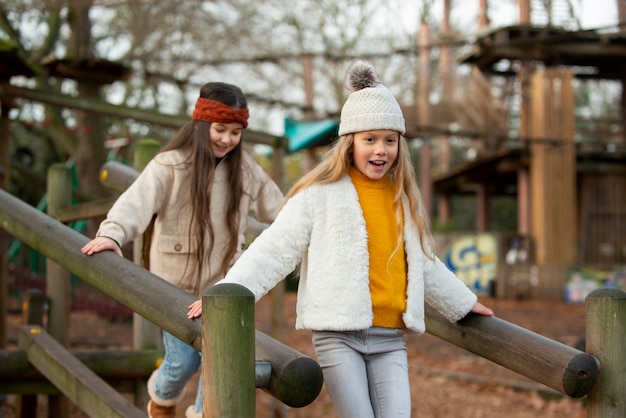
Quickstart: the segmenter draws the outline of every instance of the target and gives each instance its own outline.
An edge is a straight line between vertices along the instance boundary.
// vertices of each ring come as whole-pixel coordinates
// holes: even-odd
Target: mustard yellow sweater
[[[407,271],[403,244],[390,260],[390,258],[396,246],[398,237],[398,227],[393,209],[394,185],[388,178],[373,180],[364,175],[354,168],[350,168],[350,176],[358,194],[366,225],[368,236],[369,268],[369,285],[373,309],[373,326],[392,328],[405,328],[402,315],[406,308]]]

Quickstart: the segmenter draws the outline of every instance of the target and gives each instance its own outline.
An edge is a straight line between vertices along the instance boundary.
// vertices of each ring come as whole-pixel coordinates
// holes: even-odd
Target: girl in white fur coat
[[[296,328],[312,330],[316,356],[322,368],[327,388],[339,417],[378,418],[411,417],[411,408],[407,354],[403,333],[406,328],[421,334],[425,331],[424,306],[426,301],[453,322],[471,312],[492,316],[493,311],[477,302],[476,296],[432,252],[427,214],[417,187],[406,140],[404,119],[399,105],[389,90],[380,83],[373,67],[368,62],[358,61],[348,69],[347,84],[352,91],[342,110],[338,140],[326,159],[293,187],[273,224],[259,236],[219,283],[237,283],[249,288],[258,300],[300,265]],[[189,319],[202,314],[201,300],[189,306]]]

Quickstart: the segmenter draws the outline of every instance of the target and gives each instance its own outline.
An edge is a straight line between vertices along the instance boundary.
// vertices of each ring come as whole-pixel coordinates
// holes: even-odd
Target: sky
[[[573,0],[572,3],[575,8],[581,10],[577,14],[580,18],[583,29],[590,29],[616,25],[618,20],[617,9],[617,0]],[[491,26],[505,26],[517,24],[519,20],[517,0],[489,0],[489,16],[491,20]],[[477,11],[479,4],[479,0],[453,0],[452,20],[469,24],[473,24],[477,19]],[[404,25],[409,28],[419,21],[419,1],[412,2],[402,1],[401,6]],[[443,8],[443,0],[436,0],[433,11],[439,21]],[[565,3],[566,0],[553,0]]]
[[[617,24],[618,20],[617,9],[617,0],[582,0],[581,17],[581,22],[584,28],[594,28]]]

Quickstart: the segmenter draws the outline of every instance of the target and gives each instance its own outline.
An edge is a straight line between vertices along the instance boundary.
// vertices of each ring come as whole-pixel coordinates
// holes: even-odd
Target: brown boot
[[[148,418],[176,418],[176,406],[162,406],[157,404],[150,400],[147,406]]]

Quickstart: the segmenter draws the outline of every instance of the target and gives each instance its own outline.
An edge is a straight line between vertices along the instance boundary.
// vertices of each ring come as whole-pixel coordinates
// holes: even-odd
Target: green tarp
[[[328,119],[312,121],[295,121],[288,117],[285,120],[285,136],[289,138],[288,152],[291,153],[314,147],[328,144],[337,136],[338,126],[338,121],[333,119]]]

